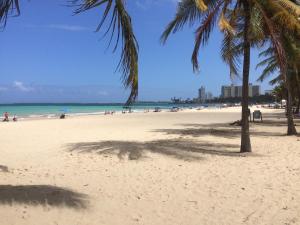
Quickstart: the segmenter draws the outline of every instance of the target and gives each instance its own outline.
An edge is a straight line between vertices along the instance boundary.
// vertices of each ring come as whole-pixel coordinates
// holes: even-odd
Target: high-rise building
[[[253,97],[253,88],[251,87],[253,87],[251,82],[250,84],[249,82],[248,91],[248,95],[249,97]]]
[[[242,97],[242,86],[234,86],[233,84],[229,86],[222,86],[221,91],[221,97],[223,98],[238,97]],[[248,91],[249,97],[258,96],[260,95],[260,86],[258,85],[252,85],[250,82],[249,86],[249,90]]]
[[[260,86],[258,85],[253,85],[252,88],[252,96],[259,96],[260,94]]]
[[[206,95],[206,100],[212,100],[213,98],[213,94],[211,92],[207,92]]]
[[[231,86],[222,86],[221,93],[222,98],[230,98],[231,96],[231,92],[232,94],[231,90]]]
[[[206,87],[202,86],[201,87],[198,91],[198,100],[202,103],[204,103],[206,99],[206,95],[205,88]]]

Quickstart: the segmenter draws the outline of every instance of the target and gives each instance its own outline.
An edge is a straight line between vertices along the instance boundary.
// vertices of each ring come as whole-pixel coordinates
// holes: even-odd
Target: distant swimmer
[[[5,111],[4,116],[3,122],[8,122],[9,120],[9,115],[7,111],[6,113]]]

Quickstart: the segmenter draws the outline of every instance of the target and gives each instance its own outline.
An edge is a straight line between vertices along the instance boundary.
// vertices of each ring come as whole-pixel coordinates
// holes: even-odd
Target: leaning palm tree
[[[196,29],[195,45],[192,56],[192,62],[194,70],[198,70],[198,54],[201,45],[205,45],[208,41],[211,33],[218,21],[220,29],[224,34],[223,45],[221,50],[223,59],[230,66],[230,76],[238,75],[239,60],[242,55],[243,61],[243,68],[242,77],[243,81],[242,102],[242,118],[241,141],[240,152],[252,152],[249,132],[248,109],[248,93],[250,62],[250,52],[252,46],[262,46],[266,43],[270,42],[275,49],[278,60],[279,66],[282,71],[286,71],[286,55],[279,36],[281,32],[289,32],[294,35],[299,35],[300,26],[297,19],[299,15],[295,5],[287,5],[285,0],[181,0],[178,4],[176,16],[168,25],[161,38],[164,44],[171,33],[175,33],[183,28],[183,26],[189,24],[190,26],[196,23],[201,23]]]

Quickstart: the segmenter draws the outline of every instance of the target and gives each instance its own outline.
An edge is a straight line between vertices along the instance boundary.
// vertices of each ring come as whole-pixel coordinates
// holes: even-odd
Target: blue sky
[[[21,1],[21,16],[9,18],[6,29],[0,33],[0,103],[17,102],[124,102],[128,94],[122,86],[119,73],[115,71],[119,58],[118,52],[113,54],[109,48],[107,51],[107,39],[101,39],[101,32],[95,34],[94,30],[101,18],[102,9],[98,9],[79,15],[73,16],[72,8],[64,6],[67,1],[59,0],[32,1]],[[166,45],[162,46],[159,40],[160,35],[167,24],[174,16],[176,9],[176,0],[130,0],[127,5],[129,11],[132,17],[134,28],[140,47],[139,57],[140,61],[139,65],[140,79],[139,100],[168,100],[172,97],[192,98],[197,96],[197,89],[202,85],[216,96],[220,94],[221,85],[230,84],[228,67],[222,62],[219,52],[221,41],[221,35],[218,31],[214,31],[208,46],[200,50],[200,74],[194,74],[190,60],[194,41],[194,29],[187,28],[175,35],[172,35]],[[252,53],[251,80],[254,84],[260,72],[254,69],[258,61],[256,51]],[[270,88],[267,82],[262,84],[262,90]],[[237,79],[234,83],[241,83]]]

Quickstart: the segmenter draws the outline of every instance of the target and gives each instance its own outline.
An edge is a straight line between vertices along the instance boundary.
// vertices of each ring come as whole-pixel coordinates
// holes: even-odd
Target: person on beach
[[[7,111],[6,113],[5,111],[4,116],[3,122],[8,122],[9,120],[9,115]]]
[[[18,116],[14,115],[13,120],[15,122],[17,122],[17,117]]]

